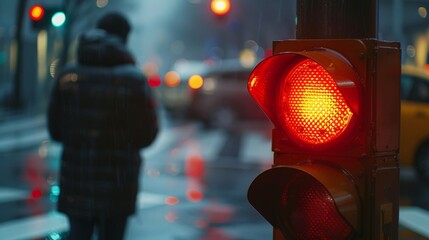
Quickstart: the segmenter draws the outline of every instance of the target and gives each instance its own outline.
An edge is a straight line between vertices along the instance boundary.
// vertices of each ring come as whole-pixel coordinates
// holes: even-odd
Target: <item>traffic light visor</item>
[[[287,239],[351,239],[357,232],[359,228],[359,218],[358,214],[359,206],[359,200],[356,188],[347,176],[342,172],[334,168],[317,164],[317,168],[313,165],[288,167],[284,166],[276,167],[266,171],[257,177],[251,185],[249,189],[248,196],[249,201],[268,222],[274,227],[279,228]],[[321,176],[320,172],[324,172],[325,176]]]
[[[345,58],[329,50],[315,50],[296,53],[286,53],[272,56],[259,64],[251,74],[248,84],[249,92],[276,126],[280,128],[296,142],[302,146],[315,147],[330,145],[341,140],[345,133],[349,131],[359,117],[360,95],[358,76]]]

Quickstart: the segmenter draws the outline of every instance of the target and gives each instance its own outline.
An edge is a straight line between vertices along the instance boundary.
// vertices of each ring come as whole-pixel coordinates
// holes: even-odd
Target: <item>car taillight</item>
[[[195,74],[190,77],[188,81],[188,86],[192,89],[197,90],[195,89],[200,89],[203,85],[204,84],[204,80],[202,76],[197,74]]]

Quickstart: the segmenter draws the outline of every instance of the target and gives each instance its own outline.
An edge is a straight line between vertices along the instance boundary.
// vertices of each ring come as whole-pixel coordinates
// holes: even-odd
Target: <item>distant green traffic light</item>
[[[60,27],[65,23],[66,19],[66,14],[65,16],[64,12],[57,12],[52,15],[51,22],[54,27]]]

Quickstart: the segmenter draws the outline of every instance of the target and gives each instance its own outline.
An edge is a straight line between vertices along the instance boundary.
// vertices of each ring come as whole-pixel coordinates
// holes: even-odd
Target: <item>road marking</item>
[[[401,207],[399,211],[399,224],[406,228],[419,234],[423,236],[424,237],[429,238],[429,212],[425,210],[418,207],[414,207],[410,206],[411,207]]]
[[[181,142],[176,143],[173,149],[176,149],[177,151],[174,158],[186,160],[188,156],[194,155],[199,156],[206,162],[208,162],[216,160],[217,154],[225,142],[227,134],[225,132],[216,130],[216,131],[209,130],[211,131],[201,133],[197,133]]]
[[[39,127],[44,127],[46,124],[46,116],[44,115],[37,115],[35,116],[23,118],[13,119],[2,123],[0,127],[0,134],[10,134],[19,131],[28,131],[29,129],[33,129]]]
[[[24,190],[15,189],[9,188],[0,188],[0,203],[8,202],[13,201],[25,199],[29,196],[29,192]]]
[[[165,152],[169,151],[168,149],[177,144],[181,138],[185,137],[189,135],[195,131],[196,127],[197,126],[190,124],[184,126],[171,128],[163,127],[162,126],[154,142],[148,147],[141,150],[141,154],[143,155],[146,160],[158,160],[159,154]]]
[[[48,133],[46,127],[46,115],[35,115],[37,116],[16,119],[12,119],[6,122],[3,122],[0,128],[0,152],[14,150],[33,145],[39,144],[43,141],[49,139]]]
[[[67,231],[69,227],[66,217],[62,214],[55,212],[51,212],[46,214],[22,219],[15,220],[0,224],[0,235],[3,240],[33,239],[39,237],[47,236],[51,233],[56,232],[62,232]]]
[[[41,128],[35,131],[32,131],[28,130],[28,132],[11,135],[6,137],[0,138],[0,152],[14,150],[18,149],[32,145],[40,144],[42,141],[50,139],[49,138],[49,137],[46,129]]]
[[[164,201],[166,196],[154,193],[140,192],[137,197],[137,209],[139,209],[139,210],[151,208],[157,206],[164,205]]]
[[[245,162],[259,162],[272,161],[273,157],[273,153],[271,149],[271,140],[256,133],[248,133],[243,138],[242,146],[240,150],[240,158]]]
[[[219,152],[223,146],[223,145],[226,141],[227,133],[223,131],[215,130],[203,135],[202,138],[198,139],[198,142],[199,150],[203,158],[204,159],[208,161],[213,161],[217,157]]]
[[[68,221],[64,214],[54,211],[44,214],[5,222],[0,224],[0,235],[2,240],[34,239],[47,236],[51,234],[68,231],[69,227]],[[139,192],[137,199],[137,209],[141,210],[163,205],[165,204],[164,202],[165,196],[163,195],[153,193]],[[11,200],[17,200],[24,197],[29,195],[25,191],[1,188],[0,191],[0,201]]]
[[[219,152],[221,151],[227,141],[229,136],[227,132],[219,130],[209,130],[202,133],[197,133],[196,135],[177,145],[180,153],[177,157],[185,159],[189,154],[200,155],[204,161],[209,162],[217,160]],[[255,133],[244,133],[241,137],[242,142],[238,154],[238,158],[247,163],[272,161],[271,140],[267,139],[259,134]]]

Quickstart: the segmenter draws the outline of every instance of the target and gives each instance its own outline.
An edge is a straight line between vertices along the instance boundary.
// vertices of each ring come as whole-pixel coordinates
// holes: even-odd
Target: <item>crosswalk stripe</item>
[[[46,236],[57,233],[68,231],[69,227],[67,219],[64,214],[54,211],[52,211],[47,213],[40,215],[5,222],[0,224],[0,236],[2,240],[13,240],[32,239]],[[137,199],[137,210],[143,210],[158,206],[164,205],[165,196],[160,194],[143,192],[139,192]],[[26,191],[2,188],[0,191],[0,202],[8,200],[16,200],[25,198],[28,194]]]
[[[0,224],[0,235],[3,240],[12,240],[31,239],[46,236],[54,232],[63,232],[68,230],[68,224],[67,220],[65,216],[59,213],[55,212],[52,212],[45,214],[27,218],[15,220]]]
[[[0,127],[0,152],[14,150],[38,144],[45,140],[49,138],[46,128],[46,117],[43,115],[38,115],[36,116],[30,117],[11,120],[2,123]]]
[[[227,136],[225,132],[221,131],[212,131],[210,132],[202,135],[202,137],[198,139],[197,143],[195,144],[198,148],[198,150],[201,155],[205,160],[210,161],[215,160],[214,158],[216,157],[221,148],[223,143],[225,142],[226,136]]]
[[[164,201],[166,197],[166,196],[154,193],[140,192],[137,197],[137,209],[139,209],[139,210],[151,208],[157,206],[164,205]]]
[[[17,189],[7,188],[0,188],[0,203],[8,202],[13,201],[25,199],[29,196],[29,193],[26,191]]]
[[[240,150],[240,156],[243,162],[255,162],[268,161],[272,161],[273,154],[271,148],[271,139],[267,139],[259,134],[255,133],[248,133],[243,139],[242,146]]]
[[[46,129],[37,129],[36,131],[32,131],[25,134],[21,134],[11,135],[7,137],[1,138],[0,139],[0,152],[8,151],[13,150],[35,144],[40,143],[44,140],[47,140],[49,137]]]
[[[218,156],[218,154],[226,142],[228,137],[231,136],[225,131],[213,130],[196,135],[194,139],[191,139],[179,146],[188,154],[199,154],[206,162],[215,161]],[[242,134],[241,138],[242,142],[240,146],[238,158],[247,163],[264,161],[265,160],[272,160],[271,141],[255,133],[250,132]]]
[[[46,118],[45,115],[36,115],[38,116],[29,117],[20,119],[12,120],[5,122],[4,121],[0,127],[0,135],[5,134],[9,134],[13,133],[17,131],[27,131],[30,129],[32,129],[45,126],[46,122]]]
[[[183,134],[189,134],[195,130],[196,126],[191,124],[190,125],[182,126],[179,128],[169,128],[165,130],[162,127],[154,142],[148,147],[142,150],[141,153],[147,160],[157,159],[160,152],[164,152],[178,141],[180,137],[183,137]]]
[[[418,207],[413,207],[409,206],[411,207],[401,207],[399,213],[399,224],[406,228],[415,232],[427,238],[429,238],[429,212]]]

